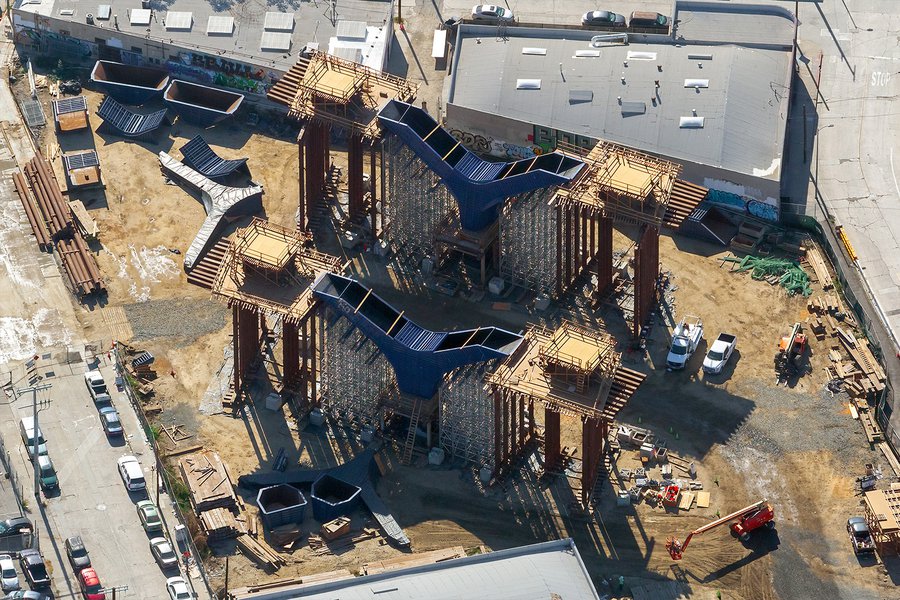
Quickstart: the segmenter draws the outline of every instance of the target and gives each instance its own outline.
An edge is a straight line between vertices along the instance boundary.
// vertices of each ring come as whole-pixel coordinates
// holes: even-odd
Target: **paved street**
[[[177,575],[175,571],[164,574],[155,564],[149,549],[149,535],[142,529],[134,504],[148,495],[127,492],[118,474],[115,461],[122,455],[133,454],[142,462],[149,494],[153,494],[154,460],[136,417],[125,396],[114,390],[114,370],[103,354],[102,371],[121,417],[127,437],[114,441],[107,438],[100,424],[97,410],[86,389],[83,378],[87,365],[83,359],[71,363],[39,364],[38,372],[54,387],[49,392],[50,404],[39,412],[39,424],[60,480],[60,494],[47,499],[45,509],[37,511],[32,498],[29,515],[39,530],[40,546],[45,558],[52,566],[55,597],[66,597],[77,592],[77,582],[65,557],[63,539],[76,534],[82,537],[104,587],[127,586],[127,591],[118,590],[115,597],[154,600],[164,597],[165,577]],[[32,414],[31,398],[29,394],[8,406],[9,417],[2,420],[0,431],[24,482],[32,475],[25,448],[19,440],[18,423],[21,418]],[[170,527],[176,522],[167,495],[160,496],[163,515]]]

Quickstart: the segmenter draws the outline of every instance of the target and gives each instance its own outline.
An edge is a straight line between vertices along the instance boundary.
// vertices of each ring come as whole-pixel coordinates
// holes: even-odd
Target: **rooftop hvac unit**
[[[86,23],[90,25],[94,25],[94,17],[92,13],[87,13],[85,17],[86,19]]]

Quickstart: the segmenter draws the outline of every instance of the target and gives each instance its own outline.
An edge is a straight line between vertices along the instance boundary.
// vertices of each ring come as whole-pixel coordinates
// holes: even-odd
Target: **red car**
[[[79,574],[79,583],[83,597],[87,600],[106,600],[106,596],[104,592],[98,576],[94,568],[89,567],[82,570]]]

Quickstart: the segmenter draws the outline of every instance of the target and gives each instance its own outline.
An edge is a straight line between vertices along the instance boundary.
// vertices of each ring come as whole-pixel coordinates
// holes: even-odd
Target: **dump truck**
[[[727,363],[736,346],[736,336],[722,332],[717,338],[711,346],[703,363],[703,372],[710,374],[720,374]]]
[[[703,333],[702,321],[699,317],[693,316],[685,316],[675,328],[673,332],[673,338],[666,362],[667,369],[672,370],[677,370],[684,369],[688,361],[698,347],[702,339]]]

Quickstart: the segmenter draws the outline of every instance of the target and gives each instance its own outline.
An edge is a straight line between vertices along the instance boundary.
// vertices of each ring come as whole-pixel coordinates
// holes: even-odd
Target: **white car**
[[[11,556],[3,553],[0,557],[0,586],[4,592],[19,590],[20,586],[15,565]]]
[[[514,17],[513,12],[509,9],[493,5],[477,5],[473,7],[471,16],[473,20],[484,20],[509,22],[513,21]]]
[[[166,580],[166,587],[170,600],[190,600],[192,597],[190,590],[182,577],[172,577]]]
[[[134,456],[128,455],[120,457],[117,461],[118,471],[128,491],[140,491],[146,489],[146,483],[140,463]]]
[[[736,344],[736,336],[725,333],[721,333],[711,346],[702,366],[704,372],[710,374],[720,374],[727,363],[735,348]]]
[[[106,384],[99,370],[93,370],[85,373],[84,377],[86,385],[95,403],[104,403],[112,401]]]

